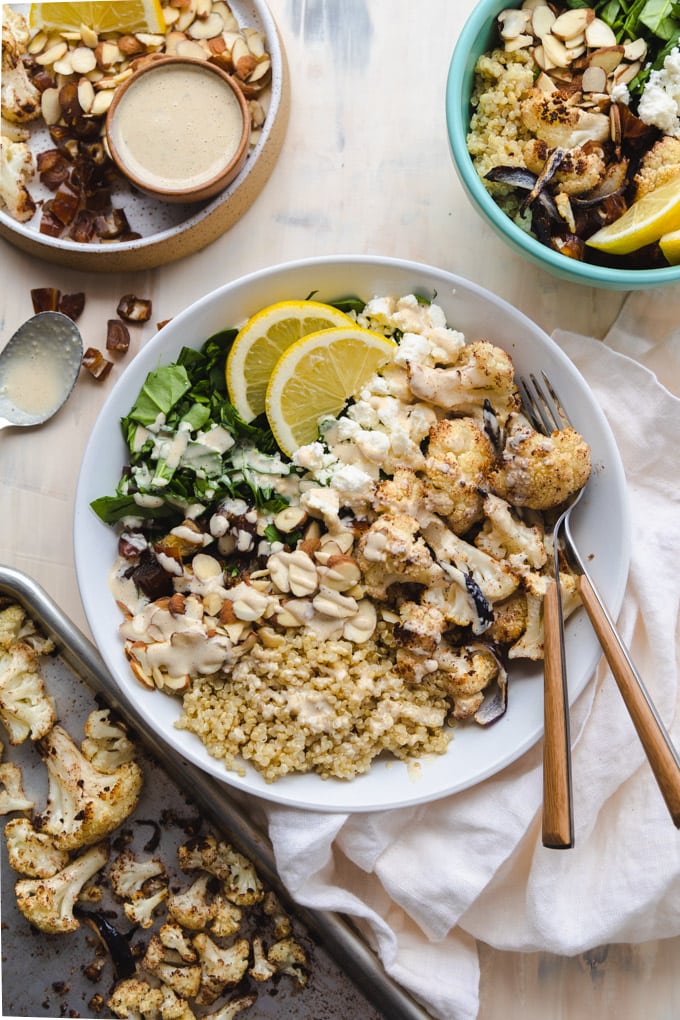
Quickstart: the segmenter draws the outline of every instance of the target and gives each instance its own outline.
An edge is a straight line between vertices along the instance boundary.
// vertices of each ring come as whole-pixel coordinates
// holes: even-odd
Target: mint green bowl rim
[[[466,142],[469,119],[469,98],[471,94],[475,63],[479,56],[493,47],[496,14],[509,6],[520,6],[503,0],[480,0],[466,22],[454,47],[446,83],[446,116],[449,146],[454,165],[463,186],[474,207],[499,235],[517,252],[539,266],[566,280],[589,286],[621,290],[645,289],[674,283],[680,280],[680,265],[646,270],[609,268],[577,261],[555,252],[524,231],[503,212],[486,190],[473,165]]]

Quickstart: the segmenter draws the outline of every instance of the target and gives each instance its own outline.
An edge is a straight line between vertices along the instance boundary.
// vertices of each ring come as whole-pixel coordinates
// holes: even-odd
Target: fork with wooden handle
[[[570,514],[579,498],[572,501],[555,529],[555,540],[560,526],[564,536],[564,550],[577,573],[577,583],[582,601],[629,713],[673,822],[680,829],[680,757],[655,707],[603,600],[593,582],[578,551],[570,526]],[[529,384],[523,379],[520,386],[524,406],[533,425],[549,436],[552,431],[568,427],[571,423],[549,379],[543,373],[544,387],[531,375]],[[551,645],[548,656],[552,659],[553,650]],[[550,738],[546,730],[546,740]]]

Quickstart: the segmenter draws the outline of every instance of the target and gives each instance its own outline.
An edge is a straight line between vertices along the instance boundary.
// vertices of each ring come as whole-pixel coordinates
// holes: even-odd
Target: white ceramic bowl
[[[170,321],[136,357],[114,387],[95,424],[83,459],[76,497],[74,541],[78,582],[87,618],[99,650],[120,687],[137,704],[155,731],[183,756],[232,786],[272,801],[324,811],[363,811],[393,808],[430,800],[464,789],[499,771],[533,745],[542,734],[542,669],[517,661],[511,671],[507,714],[486,731],[476,726],[458,727],[445,755],[424,760],[418,774],[394,759],[376,761],[368,774],[351,781],[322,780],[314,775],[297,775],[268,784],[249,766],[244,777],[225,770],[222,763],[211,758],[195,735],[173,728],[180,707],[164,694],[143,689],[131,674],[117,630],[121,619],[108,586],[108,576],[116,554],[116,535],[90,509],[91,500],[114,492],[126,454],[118,422],[129,410],[149,370],[175,359],[183,345],[199,347],[212,333],[238,324],[265,305],[288,298],[314,297],[328,301],[354,295],[366,300],[376,295],[417,293],[435,299],[443,308],[450,324],[464,332],[468,340],[486,337],[509,351],[519,372],[545,370],[554,381],[577,426],[589,440],[596,468],[578,512],[575,530],[595,580],[614,615],[620,607],[628,573],[629,545],[626,487],[621,463],[609,426],[581,375],[557,345],[536,325],[505,302],[476,285],[438,269],[409,262],[370,256],[334,256],[286,264],[259,271],[210,293]],[[600,656],[599,647],[582,609],[567,624],[567,648],[571,697],[583,690]]]

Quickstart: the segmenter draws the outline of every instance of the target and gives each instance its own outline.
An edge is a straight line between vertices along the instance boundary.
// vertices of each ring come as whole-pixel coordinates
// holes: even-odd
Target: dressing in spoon
[[[47,311],[36,314],[19,328],[0,353],[0,428],[11,426],[32,426],[44,423],[58,411],[71,393],[81,366],[83,350],[82,338],[76,325],[69,317],[59,312]]]

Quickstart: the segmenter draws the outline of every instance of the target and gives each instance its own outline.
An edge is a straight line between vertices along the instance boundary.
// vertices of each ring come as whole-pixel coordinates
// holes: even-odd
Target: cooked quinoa
[[[213,758],[222,759],[229,770],[244,771],[239,757],[252,763],[269,783],[287,774],[313,771],[325,778],[350,779],[367,771],[375,758],[386,751],[403,760],[445,752],[450,737],[444,725],[450,708],[435,675],[410,685],[394,667],[394,650],[384,629],[379,628],[374,638],[359,646],[345,640],[320,640],[316,635],[302,632],[270,648],[258,643],[242,656],[230,675],[193,678],[192,687],[183,697],[183,713],[176,725],[197,734]]]
[[[471,101],[473,110],[467,140],[467,146],[475,167],[487,188],[508,215],[517,216],[519,206],[516,194],[507,186],[484,181],[485,174],[498,165],[524,166],[523,145],[531,136],[522,123],[520,113],[520,102],[524,95],[533,85],[533,62],[527,51],[506,52],[501,48],[480,57],[475,68],[475,78]]]

